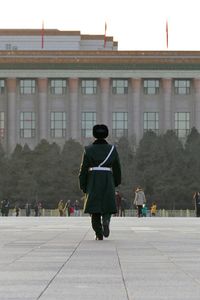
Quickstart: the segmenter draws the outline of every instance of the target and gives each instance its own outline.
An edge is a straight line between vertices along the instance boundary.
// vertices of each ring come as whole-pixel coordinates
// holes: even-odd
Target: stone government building
[[[109,126],[111,139],[115,140],[122,136],[133,138],[138,142],[146,130],[151,129],[157,133],[163,133],[169,129],[175,130],[178,136],[184,139],[194,125],[200,132],[200,51],[119,51],[117,42],[111,37],[106,37],[106,45],[103,35],[84,35],[77,31],[61,31],[54,29],[46,29],[42,38],[40,29],[0,29],[0,140],[7,153],[11,153],[17,143],[24,145],[26,142],[32,149],[43,139],[63,145],[65,141],[72,138],[86,144],[92,139],[92,127],[97,123],[104,123]]]

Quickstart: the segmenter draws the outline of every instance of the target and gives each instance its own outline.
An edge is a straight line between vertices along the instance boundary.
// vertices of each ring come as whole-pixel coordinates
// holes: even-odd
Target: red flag
[[[105,21],[105,27],[104,40],[104,49],[106,46],[106,37],[107,27],[107,23]]]
[[[166,20],[166,44],[168,50],[168,20]]]
[[[42,25],[41,38],[41,47],[43,50],[44,46],[44,21],[42,21]]]

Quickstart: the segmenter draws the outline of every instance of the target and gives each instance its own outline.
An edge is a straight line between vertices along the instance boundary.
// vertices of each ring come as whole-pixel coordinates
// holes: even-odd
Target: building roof
[[[114,41],[113,36],[106,36],[106,47],[104,42],[105,40],[105,34],[99,34],[96,35],[92,34],[83,34],[79,31],[69,31],[54,29],[48,29],[43,28],[39,29],[0,29],[0,52],[5,50],[9,51],[13,50],[26,51],[38,51],[42,49],[46,49],[46,51],[55,51],[59,49],[63,51],[86,51],[91,50],[95,51],[100,50],[102,51],[107,50],[117,50],[118,46],[118,42]],[[43,46],[40,45],[43,44]]]
[[[45,35],[60,36],[66,35],[68,36],[72,36],[81,35],[81,32],[79,31],[63,31],[56,29],[45,29],[40,28],[42,29],[0,29],[0,36],[38,36],[38,35],[41,36],[41,31],[44,30],[45,34]]]

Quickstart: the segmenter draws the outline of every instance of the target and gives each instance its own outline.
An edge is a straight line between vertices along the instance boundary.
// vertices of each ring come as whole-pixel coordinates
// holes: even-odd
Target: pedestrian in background
[[[58,204],[58,207],[59,215],[62,216],[64,215],[64,201],[61,199]]]
[[[35,216],[39,216],[39,206],[38,201],[35,201],[34,207],[35,215]]]
[[[80,204],[78,200],[76,200],[74,204],[74,216],[80,216]]]
[[[118,190],[115,192],[115,196],[116,202],[117,212],[116,216],[120,216],[121,214],[121,206],[122,198],[120,193]]]
[[[71,215],[72,213],[73,215],[74,210],[73,206],[71,202],[71,200],[68,200],[66,204],[65,203],[64,211],[64,215],[70,217]]]
[[[10,203],[8,199],[4,199],[1,203],[1,212],[2,216],[8,216],[9,214],[10,207]]]
[[[5,216],[8,216],[9,214],[10,207],[10,203],[8,199],[6,199],[5,202],[4,206],[5,212]]]
[[[147,214],[148,210],[146,204],[143,204],[142,209],[142,217],[147,217]]]
[[[120,215],[121,217],[125,217],[126,202],[126,200],[123,196],[121,199],[121,208]]]
[[[20,209],[18,205],[18,203],[15,207],[15,214],[17,218],[19,215]]]
[[[195,192],[195,195],[194,193],[193,199],[195,203],[195,209],[196,217],[200,217],[200,192]]]
[[[25,206],[25,210],[26,214],[27,217],[31,215],[31,205],[28,201]]]
[[[1,212],[2,216],[5,216],[5,206],[6,200],[2,200],[1,203]]]
[[[155,202],[153,202],[151,208],[151,216],[156,216],[157,210],[157,206]]]
[[[139,186],[138,186],[135,191],[134,205],[137,207],[137,215],[138,217],[142,217],[142,209],[144,204],[146,204],[146,198],[144,193],[141,187]]]

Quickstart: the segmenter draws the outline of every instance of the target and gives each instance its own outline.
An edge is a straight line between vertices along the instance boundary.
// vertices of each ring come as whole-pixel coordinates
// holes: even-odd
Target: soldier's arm
[[[85,193],[86,193],[87,184],[88,170],[89,166],[88,159],[86,153],[86,151],[84,151],[84,152],[81,165],[80,167],[79,178],[79,185],[81,190]]]
[[[113,173],[114,181],[116,187],[121,184],[121,169],[119,157],[117,150],[115,148],[114,152],[115,150],[115,155],[116,157],[113,164],[112,169]]]

